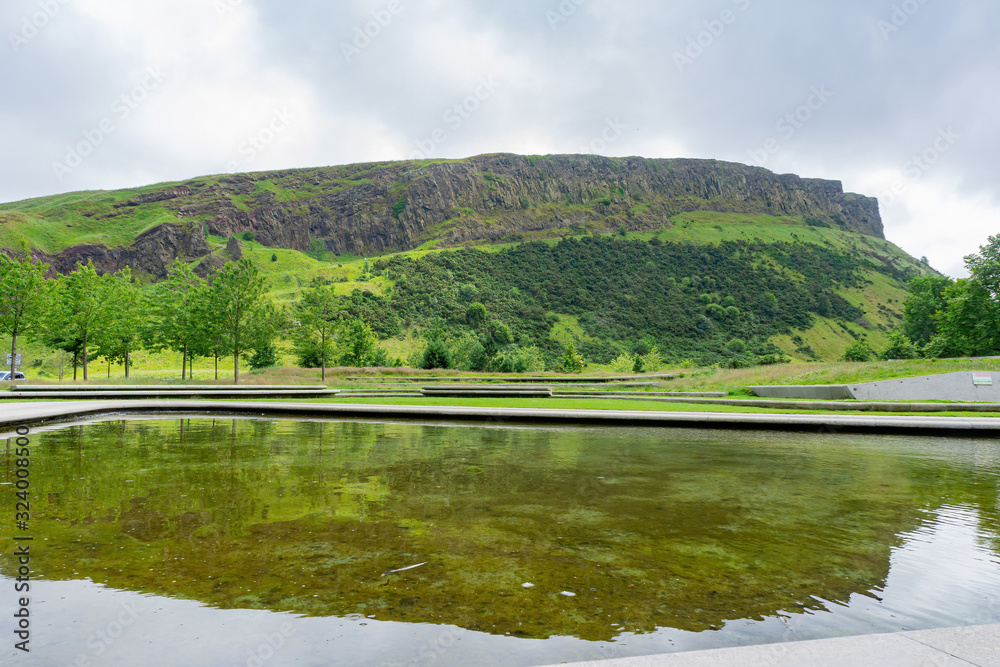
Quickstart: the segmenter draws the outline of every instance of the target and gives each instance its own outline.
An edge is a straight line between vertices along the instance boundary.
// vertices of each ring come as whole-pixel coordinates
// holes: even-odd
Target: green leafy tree
[[[946,289],[944,295],[946,306],[938,315],[939,336],[931,339],[938,350],[970,356],[989,356],[995,354],[1000,346],[1000,308],[987,289],[976,279],[960,279]]]
[[[938,334],[939,313],[946,308],[945,290],[954,283],[951,279],[943,276],[927,276],[913,279],[909,284],[907,296],[903,306],[903,333],[917,345],[926,345],[934,335]]]
[[[987,291],[991,298],[995,300],[1000,299],[1000,235],[989,237],[987,245],[981,246],[979,254],[972,254],[965,257],[965,264],[974,279]]]
[[[288,330],[290,322],[284,310],[276,308],[272,303],[264,301],[254,314],[251,320],[249,328],[250,336],[249,348],[252,353],[248,363],[253,370],[277,366],[279,362],[279,356],[275,341]]]
[[[45,315],[50,299],[49,283],[44,279],[50,265],[32,260],[25,246],[20,256],[10,256],[0,253],[0,332],[11,336],[11,348],[10,381],[14,382],[18,337],[41,330],[45,320]]]
[[[335,335],[338,327],[346,314],[346,305],[339,300],[332,286],[326,285],[318,285],[303,292],[301,301],[296,305],[293,316],[298,323],[292,330],[296,352],[301,360],[308,358],[318,359],[321,369],[321,377],[325,382],[325,373],[328,360],[334,356],[335,348]]]
[[[106,287],[108,283],[101,279],[91,261],[84,265],[77,263],[77,270],[57,280],[57,300],[52,309],[51,316],[47,325],[50,331],[54,329],[62,329],[63,333],[57,335],[67,340],[78,340],[82,356],[83,380],[88,381],[88,349],[91,342],[101,336],[113,317],[113,302],[109,301]]]
[[[477,302],[470,304],[466,312],[466,322],[472,327],[477,330],[482,330],[487,320],[488,316],[486,307],[482,303]]]
[[[229,262],[212,278],[207,297],[210,313],[218,322],[226,347],[233,356],[234,383],[239,384],[239,363],[240,355],[260,344],[259,328],[263,322],[261,313],[265,305],[264,296],[267,284],[266,280],[248,259],[243,259],[237,262]]]
[[[486,332],[484,336],[483,344],[488,357],[492,360],[504,347],[513,343],[513,335],[509,327],[498,320],[490,320],[486,328]]]
[[[572,343],[566,346],[563,356],[560,359],[560,364],[565,372],[572,373],[582,373],[586,365],[584,358],[576,350],[575,346]]]
[[[862,339],[858,339],[849,345],[846,349],[842,357],[842,361],[857,362],[868,362],[875,358],[875,352],[866,340]]]
[[[377,338],[369,324],[358,317],[343,324],[340,329],[337,339],[338,363],[343,366],[362,367],[372,365],[377,359]]]
[[[171,350],[182,354],[182,381],[185,379],[189,358],[198,347],[205,351],[204,338],[208,324],[216,324],[216,319],[207,306],[207,286],[204,280],[193,272],[193,268],[177,259],[168,271],[167,279],[154,285],[149,302],[150,314],[143,332],[143,341],[153,351]]]
[[[147,299],[141,287],[135,280],[128,266],[118,272],[102,276],[103,292],[115,310],[96,340],[96,356],[103,357],[110,362],[119,361],[124,364],[126,378],[130,377],[131,354],[141,343],[143,332],[148,329],[149,310],[147,306]]]
[[[881,359],[886,360],[909,359],[914,359],[919,357],[918,350],[911,340],[900,332],[893,332],[889,337],[886,346],[879,355]]]
[[[634,356],[627,353],[621,353],[611,364],[611,370],[616,373],[625,374],[632,371],[636,363],[636,358],[640,358],[638,354]]]
[[[319,238],[312,238],[309,244],[308,251],[308,254],[320,261],[322,260],[326,249],[325,243]]]
[[[220,357],[225,357],[231,354],[225,333],[219,321],[215,318],[210,297],[210,286],[206,283],[199,286],[192,295],[192,301],[194,313],[188,358],[190,359],[190,377],[193,377],[193,361],[196,356],[212,357],[214,361],[214,374],[215,380],[219,379],[218,364]]]
[[[653,345],[647,354],[643,356],[643,362],[646,372],[656,372],[662,370],[665,364],[663,358],[657,345]]]
[[[421,358],[420,364],[420,368],[425,369],[446,369],[451,368],[452,364],[451,353],[447,344],[441,337],[433,337],[429,341]]]

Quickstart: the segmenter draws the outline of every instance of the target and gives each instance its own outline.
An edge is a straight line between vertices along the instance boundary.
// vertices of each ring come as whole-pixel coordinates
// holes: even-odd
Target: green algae
[[[88,578],[118,588],[191,599],[222,608],[253,608],[318,616],[364,614],[380,620],[447,624],[495,634],[539,638],[561,635],[597,640],[664,627],[701,632],[734,621],[823,608],[819,599],[844,603],[855,593],[875,595],[885,584],[892,550],[904,534],[924,524],[944,504],[964,504],[978,508],[985,537],[997,551],[999,450],[995,443],[953,440],[619,428],[487,428],[350,422],[178,419],[105,422],[32,435],[32,520],[38,575],[52,579]],[[5,480],[14,479],[10,452],[3,460]],[[0,561],[0,574],[15,570],[9,557]],[[421,562],[420,568],[386,574]]]

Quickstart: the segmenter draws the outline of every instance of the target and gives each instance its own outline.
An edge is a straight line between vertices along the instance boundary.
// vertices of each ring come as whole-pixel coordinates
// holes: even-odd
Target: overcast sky
[[[594,153],[615,156],[714,158],[763,166],[776,172],[841,180],[847,190],[880,197],[887,238],[951,276],[963,275],[963,258],[1000,231],[1000,39],[1000,4],[993,0],[679,0],[391,0],[324,1],[310,0],[5,0],[0,9],[3,42],[0,46],[0,202],[68,191],[128,187],[230,171],[253,171],[416,157],[464,157],[485,152]]]

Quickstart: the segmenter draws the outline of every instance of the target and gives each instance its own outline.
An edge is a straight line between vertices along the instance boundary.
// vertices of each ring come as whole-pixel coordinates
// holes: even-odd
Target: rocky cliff
[[[305,251],[318,239],[330,252],[364,255],[411,249],[434,239],[447,246],[513,238],[548,230],[642,230],[670,226],[672,217],[684,212],[711,211],[809,218],[832,227],[883,238],[883,230],[876,199],[843,192],[840,182],[778,175],[761,168],[710,160],[622,158],[572,155],[538,157],[495,154],[454,161],[396,162],[208,177],[168,186],[148,188],[107,205],[107,212],[89,202],[83,216],[115,225],[128,215],[154,219],[156,214],[178,220],[147,231],[126,248],[111,249],[93,245],[73,247],[50,259],[57,271],[65,271],[89,257],[104,270],[128,263],[150,274],[162,276],[173,257],[196,258],[209,253],[205,232],[224,237],[251,230],[260,243]]]

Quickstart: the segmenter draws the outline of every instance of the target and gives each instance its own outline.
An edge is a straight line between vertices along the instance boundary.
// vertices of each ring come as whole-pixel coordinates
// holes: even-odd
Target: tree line
[[[872,350],[865,341],[858,341],[847,350],[845,359],[863,361],[878,356],[888,359],[976,357],[1000,355],[1000,236],[992,236],[979,252],[964,257],[969,277],[956,280],[939,275],[916,278],[910,281],[900,329],[890,336],[887,346],[881,351]]]
[[[79,369],[86,382],[94,358],[122,364],[129,378],[136,350],[179,352],[182,358],[181,380],[193,375],[195,358],[214,359],[215,377],[219,377],[219,360],[231,357],[233,381],[239,383],[241,357],[249,354],[250,368],[263,368],[278,363],[277,338],[291,337],[302,360],[322,365],[324,380],[326,365],[333,362],[355,365],[390,363],[372,328],[352,310],[349,300],[336,295],[331,284],[317,283],[304,292],[302,301],[289,310],[277,309],[266,296],[269,284],[248,259],[230,262],[204,279],[179,260],[172,265],[165,280],[144,287],[129,267],[100,275],[89,261],[68,274],[47,280],[48,264],[32,259],[24,247],[20,253],[0,254],[0,332],[11,336],[11,377],[13,381],[18,341],[26,337],[72,355],[75,381]]]

